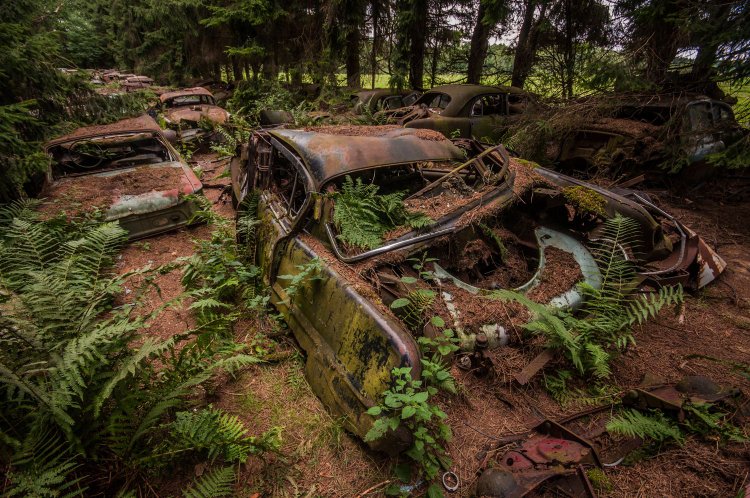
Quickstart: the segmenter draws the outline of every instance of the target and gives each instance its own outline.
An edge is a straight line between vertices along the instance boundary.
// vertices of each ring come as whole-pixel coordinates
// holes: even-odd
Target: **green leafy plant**
[[[209,442],[203,447],[184,448],[182,452],[162,451],[160,458],[154,458],[154,450],[199,420],[179,416],[180,408],[197,401],[197,389],[208,385],[217,372],[233,373],[260,360],[242,345],[234,344],[223,329],[202,324],[163,340],[141,335],[160,315],[164,308],[183,301],[184,295],[151,312],[138,312],[144,291],[153,285],[153,276],[174,269],[174,265],[117,275],[111,271],[112,262],[127,234],[117,224],[86,221],[71,225],[59,219],[41,221],[27,202],[0,209],[0,403],[0,459],[8,477],[3,492],[12,495],[58,496],[63,494],[108,493],[129,488],[154,469],[203,452],[215,452],[221,461],[236,455],[225,450],[227,440]],[[253,441],[257,450],[273,449],[272,432]],[[132,300],[115,306],[126,285],[133,287]],[[193,288],[212,284],[198,271],[194,271]],[[143,285],[136,286],[130,279],[135,275],[142,277]]]
[[[393,368],[392,373],[392,387],[384,392],[382,402],[368,410],[368,414],[377,417],[371,429],[364,438],[368,442],[383,437],[389,430],[394,431],[403,426],[414,436],[414,443],[406,453],[417,465],[427,481],[436,477],[441,468],[446,468],[451,464],[444,445],[453,437],[450,428],[445,422],[446,414],[430,400],[440,392],[456,393],[455,380],[449,370],[446,358],[458,350],[458,341],[452,329],[446,329],[444,320],[438,316],[434,316],[428,321],[432,328],[438,332],[431,337],[423,336],[417,339],[422,355],[420,361],[422,369],[420,379],[412,379],[410,367]],[[412,308],[402,319],[418,318],[419,329],[424,323],[424,312],[431,307],[436,292],[431,289],[418,289],[405,298],[396,299],[390,306],[396,310]],[[425,269],[425,263],[431,259],[424,256],[419,259],[412,259],[414,268],[427,283],[435,279],[433,273]],[[442,489],[434,483],[428,487],[428,496],[442,496]],[[414,284],[419,280],[412,277],[401,277],[405,284]]]
[[[235,474],[234,469],[230,466],[216,469],[206,473],[196,480],[188,489],[183,492],[184,498],[216,498],[228,496],[232,496],[233,492],[233,483],[235,479]]]
[[[405,324],[413,331],[420,331],[426,320],[425,317],[425,312],[431,308],[436,295],[435,291],[428,289],[416,289],[408,293],[406,297],[396,299],[391,303],[391,307]],[[410,277],[405,277],[401,280],[407,279],[408,284]]]
[[[378,194],[379,186],[372,184],[364,184],[360,178],[355,181],[347,175],[340,189],[333,194],[335,205],[333,220],[339,232],[338,238],[353,246],[365,248],[374,248],[380,246],[385,233],[398,227],[406,225],[412,228],[423,228],[433,223],[429,217],[422,213],[410,213],[403,205],[404,193],[400,192],[382,195]]]
[[[580,375],[592,375],[600,380],[610,375],[609,363],[612,349],[622,349],[635,342],[631,327],[656,316],[664,307],[681,303],[684,299],[681,287],[664,287],[651,294],[632,295],[635,280],[635,267],[632,261],[625,258],[625,252],[635,244],[638,228],[635,222],[618,214],[605,222],[599,242],[592,247],[592,252],[602,275],[602,283],[598,289],[584,283],[578,285],[585,298],[583,308],[578,315],[563,309],[551,309],[530,299],[524,295],[514,291],[500,290],[493,293],[495,297],[517,301],[527,307],[534,315],[534,319],[525,325],[526,330],[544,335],[548,340],[548,347],[562,350]]]
[[[288,305],[288,300],[297,295],[302,287],[311,281],[322,279],[323,262],[317,257],[304,264],[295,266],[298,272],[292,275],[279,275],[278,278],[288,282],[285,288],[288,298],[286,302]]]
[[[451,464],[443,445],[452,435],[450,428],[445,422],[446,414],[437,406],[429,402],[431,395],[437,393],[437,388],[425,384],[422,380],[414,380],[411,375],[411,367],[393,368],[392,375],[393,387],[384,392],[382,403],[370,408],[367,413],[372,416],[377,417],[372,427],[365,437],[366,442],[381,438],[390,430],[394,430],[403,425],[413,434],[414,444],[405,454],[417,463],[428,480],[434,479],[440,470]]]
[[[682,408],[686,411],[687,416],[684,422],[685,427],[691,432],[696,434],[705,435],[717,434],[723,441],[746,442],[750,439],[742,431],[742,430],[731,422],[729,413],[720,409],[715,405],[710,403],[685,403]]]
[[[607,430],[615,434],[620,434],[629,437],[634,437],[647,438],[659,442],[673,440],[682,445],[684,439],[679,427],[671,420],[660,411],[652,410],[647,413],[643,413],[637,410],[631,409],[626,409],[621,412],[610,419],[606,426]]]
[[[222,139],[217,143],[212,143],[211,150],[218,153],[220,158],[231,157],[235,155],[239,146],[247,142],[249,138],[252,128],[246,119],[241,116],[235,115],[229,124],[216,126],[215,130]]]

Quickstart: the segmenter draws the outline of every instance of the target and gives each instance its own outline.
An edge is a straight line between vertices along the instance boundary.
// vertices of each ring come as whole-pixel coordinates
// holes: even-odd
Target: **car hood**
[[[183,196],[200,192],[202,188],[201,183],[189,167],[177,161],[148,165],[144,165],[64,178],[56,181],[52,184],[51,209],[55,208],[55,198],[65,198],[62,203],[69,202],[72,207],[76,204],[87,207],[91,205],[100,206],[105,212],[105,221],[112,221],[134,215],[140,215],[170,208],[182,202]],[[141,182],[137,179],[148,179]]]
[[[215,124],[222,124],[226,122],[228,118],[228,113],[220,107],[212,105],[196,105],[164,110],[163,116],[168,122],[175,123],[179,123],[183,121],[198,122],[203,118]]]

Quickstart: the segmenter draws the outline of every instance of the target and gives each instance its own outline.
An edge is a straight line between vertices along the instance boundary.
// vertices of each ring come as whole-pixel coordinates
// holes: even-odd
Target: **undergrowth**
[[[112,271],[112,263],[127,235],[117,224],[90,222],[69,224],[60,219],[41,221],[30,203],[19,203],[0,209],[0,439],[0,463],[6,476],[1,492],[9,496],[76,496],[144,491],[150,476],[181,463],[200,461],[222,466],[246,461],[250,455],[278,449],[280,439],[276,428],[258,437],[250,436],[241,421],[207,405],[201,397],[216,374],[231,375],[261,359],[232,341],[225,303],[231,301],[226,280],[240,279],[231,257],[224,266],[231,268],[217,281],[214,272],[223,265],[205,253],[213,248],[200,248],[198,259],[188,262],[186,274],[191,274],[188,293],[152,311],[144,310],[144,292],[154,285],[154,276],[174,269],[175,264],[118,275]],[[191,297],[198,320],[197,326],[164,339],[143,335],[167,307],[181,303]],[[192,488],[195,492],[228,480],[226,469],[221,480],[211,471]],[[126,283],[134,291],[123,299]]]
[[[434,316],[428,321],[437,332],[434,338],[425,336],[417,338],[421,353],[421,377],[413,379],[411,367],[393,368],[392,373],[392,387],[384,392],[382,401],[368,410],[368,414],[377,417],[372,427],[365,437],[366,442],[376,440],[403,426],[413,435],[413,444],[405,453],[416,465],[419,476],[429,483],[436,478],[441,469],[450,468],[451,461],[445,447],[452,437],[450,426],[445,422],[446,415],[433,399],[439,392],[456,393],[455,380],[449,370],[448,357],[459,349],[457,339],[453,330],[446,328],[444,320],[438,316]],[[415,311],[413,315],[419,326],[424,325],[422,317],[429,306],[422,307],[424,299],[434,299],[434,290],[421,289],[424,293],[415,301],[415,291],[407,297],[395,300],[390,306],[395,309],[413,307]],[[428,258],[411,259],[414,268],[423,280],[430,282],[434,280],[434,276],[424,268]],[[427,490],[427,496],[442,496],[442,487],[436,483],[430,483]],[[409,482],[412,478],[410,470],[402,468],[396,472],[400,482]],[[386,489],[387,494],[400,494],[400,487],[395,484]],[[412,285],[418,280],[413,277],[402,277],[403,284]]]
[[[507,290],[496,291],[493,295],[498,298],[518,301],[532,312],[535,318],[524,326],[527,331],[544,335],[547,339],[547,346],[562,352],[580,375],[603,379],[609,376],[612,353],[635,343],[632,327],[654,317],[665,307],[683,303],[682,287],[664,287],[651,294],[632,294],[635,290],[636,269],[635,264],[623,255],[637,244],[638,225],[632,220],[618,214],[605,222],[598,243],[591,247],[602,277],[601,286],[596,288],[586,283],[578,284],[584,299],[582,310],[575,312],[565,309],[553,309],[533,301],[521,293]]]
[[[379,188],[376,184],[364,184],[360,178],[355,181],[347,175],[340,189],[332,194],[335,201],[335,207],[333,219],[339,233],[338,238],[344,242],[353,246],[370,249],[381,245],[385,233],[396,228],[406,225],[412,228],[422,228],[434,223],[426,214],[419,212],[414,213],[407,210],[403,202],[405,192],[396,192],[389,194],[378,194]]]

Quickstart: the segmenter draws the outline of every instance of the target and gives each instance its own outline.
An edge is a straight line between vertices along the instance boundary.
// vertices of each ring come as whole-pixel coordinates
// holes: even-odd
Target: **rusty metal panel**
[[[161,129],[154,119],[145,114],[138,117],[122,120],[106,125],[99,125],[83,127],[79,128],[68,134],[57,138],[47,143],[44,149],[49,149],[51,146],[87,137],[124,133],[145,131],[161,133]]]
[[[163,103],[170,99],[182,96],[195,95],[200,95],[213,96],[210,91],[202,87],[195,87],[193,88],[183,89],[170,92],[166,92],[160,95],[160,101]]]
[[[394,165],[425,161],[441,161],[452,160],[464,162],[465,157],[462,151],[448,140],[438,141],[421,139],[417,135],[417,130],[399,129],[380,137],[332,135],[294,130],[274,130],[269,133],[283,141],[298,153],[310,170],[318,187],[330,180],[343,175],[358,171]]]
[[[383,391],[389,387],[392,368],[410,366],[416,379],[420,372],[420,354],[415,341],[403,326],[381,312],[329,266],[325,266],[318,277],[309,281],[292,296],[287,295],[285,288],[289,280],[277,279],[273,285],[272,301],[286,319],[300,344],[308,354],[306,376],[313,390],[336,416],[345,417],[348,428],[361,437],[370,429],[373,419],[364,412],[378,401]],[[288,241],[285,248],[277,246],[277,251],[282,253],[278,271],[279,275],[293,275],[300,272],[298,267],[309,262],[318,255],[298,237]]]

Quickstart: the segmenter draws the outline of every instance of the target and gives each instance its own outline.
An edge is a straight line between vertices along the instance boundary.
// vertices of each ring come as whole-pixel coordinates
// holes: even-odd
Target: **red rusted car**
[[[46,199],[40,208],[46,217],[63,213],[67,216],[86,214],[100,216],[106,221],[118,221],[132,239],[142,238],[188,225],[198,207],[188,196],[202,193],[202,183],[163,135],[159,126],[151,117],[146,115],[136,118],[123,120],[109,125],[84,127],[46,144],[45,149],[51,160],[43,195]]]

